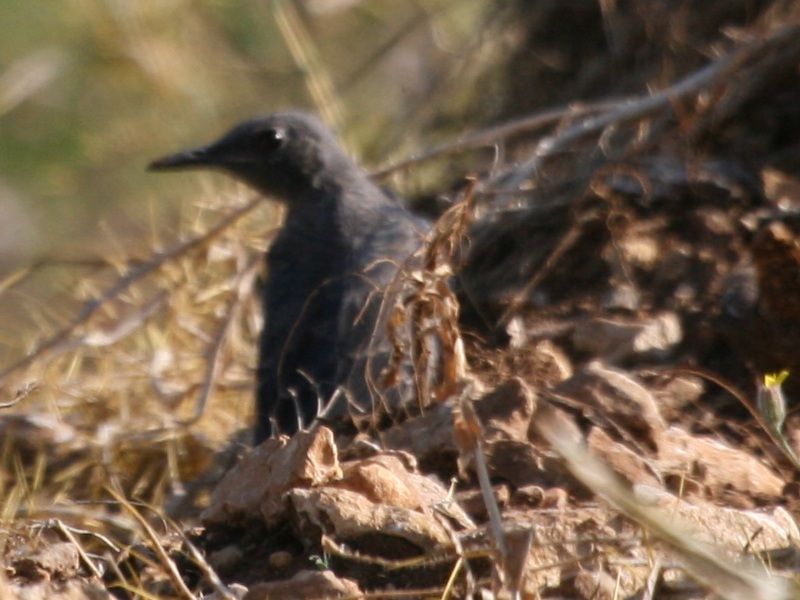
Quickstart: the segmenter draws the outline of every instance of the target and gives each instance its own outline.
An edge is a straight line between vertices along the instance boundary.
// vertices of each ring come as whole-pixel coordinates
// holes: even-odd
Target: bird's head
[[[217,169],[234,176],[266,194],[290,201],[311,191],[332,185],[356,169],[330,130],[314,116],[300,112],[285,112],[246,121],[234,127],[219,139],[211,144],[165,156],[149,164],[149,170],[160,171],[190,169]]]

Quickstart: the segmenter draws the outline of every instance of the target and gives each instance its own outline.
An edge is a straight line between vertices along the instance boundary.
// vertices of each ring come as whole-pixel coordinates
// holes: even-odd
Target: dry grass
[[[76,535],[97,554],[104,544],[106,557],[98,560],[99,568],[107,574],[129,559],[120,549],[135,543],[143,521],[138,526],[116,510],[118,498],[127,497],[159,508],[185,493],[185,482],[194,480],[212,466],[216,453],[242,429],[250,428],[254,336],[262,322],[256,290],[264,244],[270,233],[262,224],[274,221],[275,206],[231,198],[243,208],[191,207],[183,241],[153,255],[108,269],[82,282],[76,293],[85,308],[70,323],[57,331],[43,333],[36,349],[24,360],[5,370],[2,389],[17,395],[16,404],[5,409],[0,472],[5,474],[0,483],[3,508],[2,553],[5,556],[32,522],[56,518],[84,532]],[[108,544],[97,543],[100,533],[115,541],[113,556],[108,554]],[[125,585],[137,589],[149,584],[130,581]]]

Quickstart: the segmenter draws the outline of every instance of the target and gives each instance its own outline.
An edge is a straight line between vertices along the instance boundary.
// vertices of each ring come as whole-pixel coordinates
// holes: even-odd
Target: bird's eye
[[[261,150],[265,152],[272,152],[281,147],[286,137],[286,132],[282,128],[270,127],[260,132],[257,138],[258,144]]]

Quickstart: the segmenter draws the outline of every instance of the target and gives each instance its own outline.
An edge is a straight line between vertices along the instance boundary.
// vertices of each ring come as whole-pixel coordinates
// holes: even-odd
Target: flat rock
[[[433,515],[407,508],[373,502],[362,494],[346,489],[330,487],[312,489],[294,488],[287,495],[297,527],[309,539],[319,538],[320,533],[370,554],[395,558],[412,556],[450,545],[450,538],[447,530]]]
[[[417,511],[431,515],[434,507],[447,512],[448,516],[465,528],[474,526],[468,516],[455,503],[447,502],[448,492],[440,483],[432,478],[410,471],[399,457],[389,454],[383,454],[374,457],[342,464],[343,478],[331,485],[356,492],[373,502]]]
[[[756,496],[780,498],[785,482],[755,457],[747,451],[730,447],[719,441],[708,437],[694,436],[675,426],[658,433],[656,440],[658,451],[657,461],[661,472],[687,476],[708,487],[718,489],[732,488],[740,492]]]
[[[587,352],[610,363],[620,362],[633,356],[653,353],[662,354],[668,351],[682,341],[683,335],[680,319],[676,313],[667,312],[646,318],[626,319],[594,318],[579,322],[575,327],[572,334],[572,342],[577,349]]]
[[[280,581],[258,583],[251,588],[242,600],[277,600],[314,599],[348,597],[361,597],[362,593],[355,582],[351,580],[337,577],[332,571],[317,571],[305,570],[299,572],[291,579]]]
[[[572,378],[553,388],[554,395],[568,398],[575,403],[590,416],[594,414],[613,421],[619,425],[636,432],[644,433],[650,441],[656,432],[665,429],[666,425],[653,394],[632,375],[624,371],[606,366],[594,360]]]
[[[749,552],[762,552],[796,546],[800,540],[800,530],[789,512],[780,507],[763,510],[741,510],[721,506],[696,499],[690,501],[682,499],[660,489],[637,486],[635,490],[636,496],[645,503],[662,509],[676,519],[678,525],[688,529],[700,540],[710,543],[735,555],[741,555],[743,547],[747,547]]]
[[[78,572],[80,561],[78,550],[74,544],[66,542],[47,544],[31,553],[20,553],[10,561],[14,574],[29,580],[52,579],[58,579],[65,580],[74,577]]]
[[[602,429],[597,427],[592,427],[587,436],[587,445],[592,452],[618,474],[622,476],[631,484],[644,484],[656,486],[661,484],[652,469],[642,456],[632,451],[629,447],[614,440]]]
[[[21,585],[13,582],[9,582],[0,577],[0,600],[113,600],[114,598],[103,586],[96,582],[77,579],[73,579],[66,581],[39,581],[35,583]]]
[[[451,403],[439,403],[426,408],[425,413],[394,426],[379,434],[383,447],[390,449],[403,450],[415,456],[420,463],[438,463],[451,457],[453,464],[458,453],[453,434],[453,412]]]
[[[504,382],[475,401],[473,405],[483,428],[483,440],[490,441],[501,439],[527,442],[531,420],[536,408],[536,401],[534,392],[520,378],[513,378]]]

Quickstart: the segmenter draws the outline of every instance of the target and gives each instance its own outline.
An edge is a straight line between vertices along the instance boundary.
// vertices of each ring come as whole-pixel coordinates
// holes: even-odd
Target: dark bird
[[[342,149],[332,132],[315,117],[301,112],[284,112],[240,123],[213,144],[163,157],[150,165],[150,170],[217,169],[242,180],[266,196],[285,202],[287,208],[286,221],[267,254],[267,276],[263,292],[265,326],[261,334],[256,387],[257,417],[255,436],[257,444],[276,432],[290,434],[310,424],[339,388],[362,403],[369,388],[366,353],[389,354],[380,310],[382,294],[404,262],[419,246],[429,225],[392,199]]]

